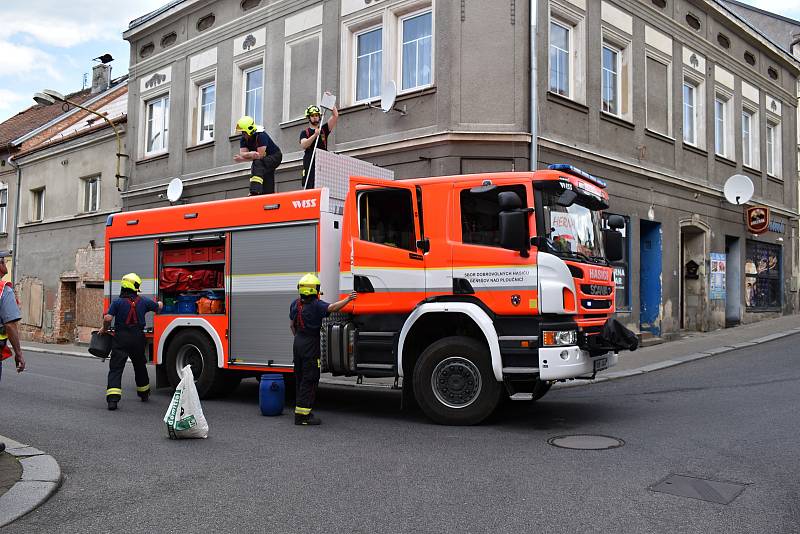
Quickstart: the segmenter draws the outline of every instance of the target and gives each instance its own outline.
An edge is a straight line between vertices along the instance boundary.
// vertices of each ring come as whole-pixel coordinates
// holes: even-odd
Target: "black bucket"
[[[108,358],[112,347],[112,336],[107,334],[100,334],[99,331],[93,331],[91,335],[91,339],[88,351],[93,355],[102,358]]]

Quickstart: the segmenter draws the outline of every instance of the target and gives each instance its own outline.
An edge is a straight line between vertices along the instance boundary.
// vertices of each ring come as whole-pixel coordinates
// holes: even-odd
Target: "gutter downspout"
[[[538,166],[538,109],[537,86],[537,69],[536,48],[535,44],[536,38],[538,0],[530,0],[530,105],[530,123],[531,135],[530,158],[530,170],[535,171]]]
[[[17,281],[16,272],[17,274],[18,254],[17,248],[18,240],[19,216],[21,192],[22,171],[20,165],[14,160],[14,156],[12,154],[7,160],[17,171],[17,186],[15,202],[15,207],[14,222],[12,244],[12,270],[11,277],[14,285]]]

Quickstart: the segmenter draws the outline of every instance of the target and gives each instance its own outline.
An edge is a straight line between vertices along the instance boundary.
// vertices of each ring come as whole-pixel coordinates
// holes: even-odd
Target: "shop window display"
[[[745,270],[745,301],[747,309],[751,311],[772,310],[780,309],[782,303],[781,280],[781,246],[748,240],[746,247]]]

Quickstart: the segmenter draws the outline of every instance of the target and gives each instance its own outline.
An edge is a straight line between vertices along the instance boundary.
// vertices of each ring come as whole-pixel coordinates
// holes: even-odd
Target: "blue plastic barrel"
[[[259,395],[261,413],[265,416],[274,416],[281,415],[285,404],[285,386],[284,379],[282,374],[263,374],[261,377]]]

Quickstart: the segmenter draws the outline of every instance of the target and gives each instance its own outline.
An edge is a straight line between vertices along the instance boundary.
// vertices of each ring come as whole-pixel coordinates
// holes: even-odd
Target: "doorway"
[[[686,225],[688,226],[681,226],[680,237],[681,290],[680,295],[680,328],[692,331],[707,331],[707,310],[708,296],[706,264],[706,233],[702,227]]]
[[[735,326],[741,323],[741,307],[742,297],[741,293],[742,285],[742,275],[741,270],[742,260],[741,239],[733,236],[726,236],[726,293],[725,326],[728,327]]]
[[[661,285],[662,263],[662,232],[660,223],[641,220],[640,226],[640,331],[649,332],[656,336],[660,336],[661,332],[660,311],[662,286]]]

